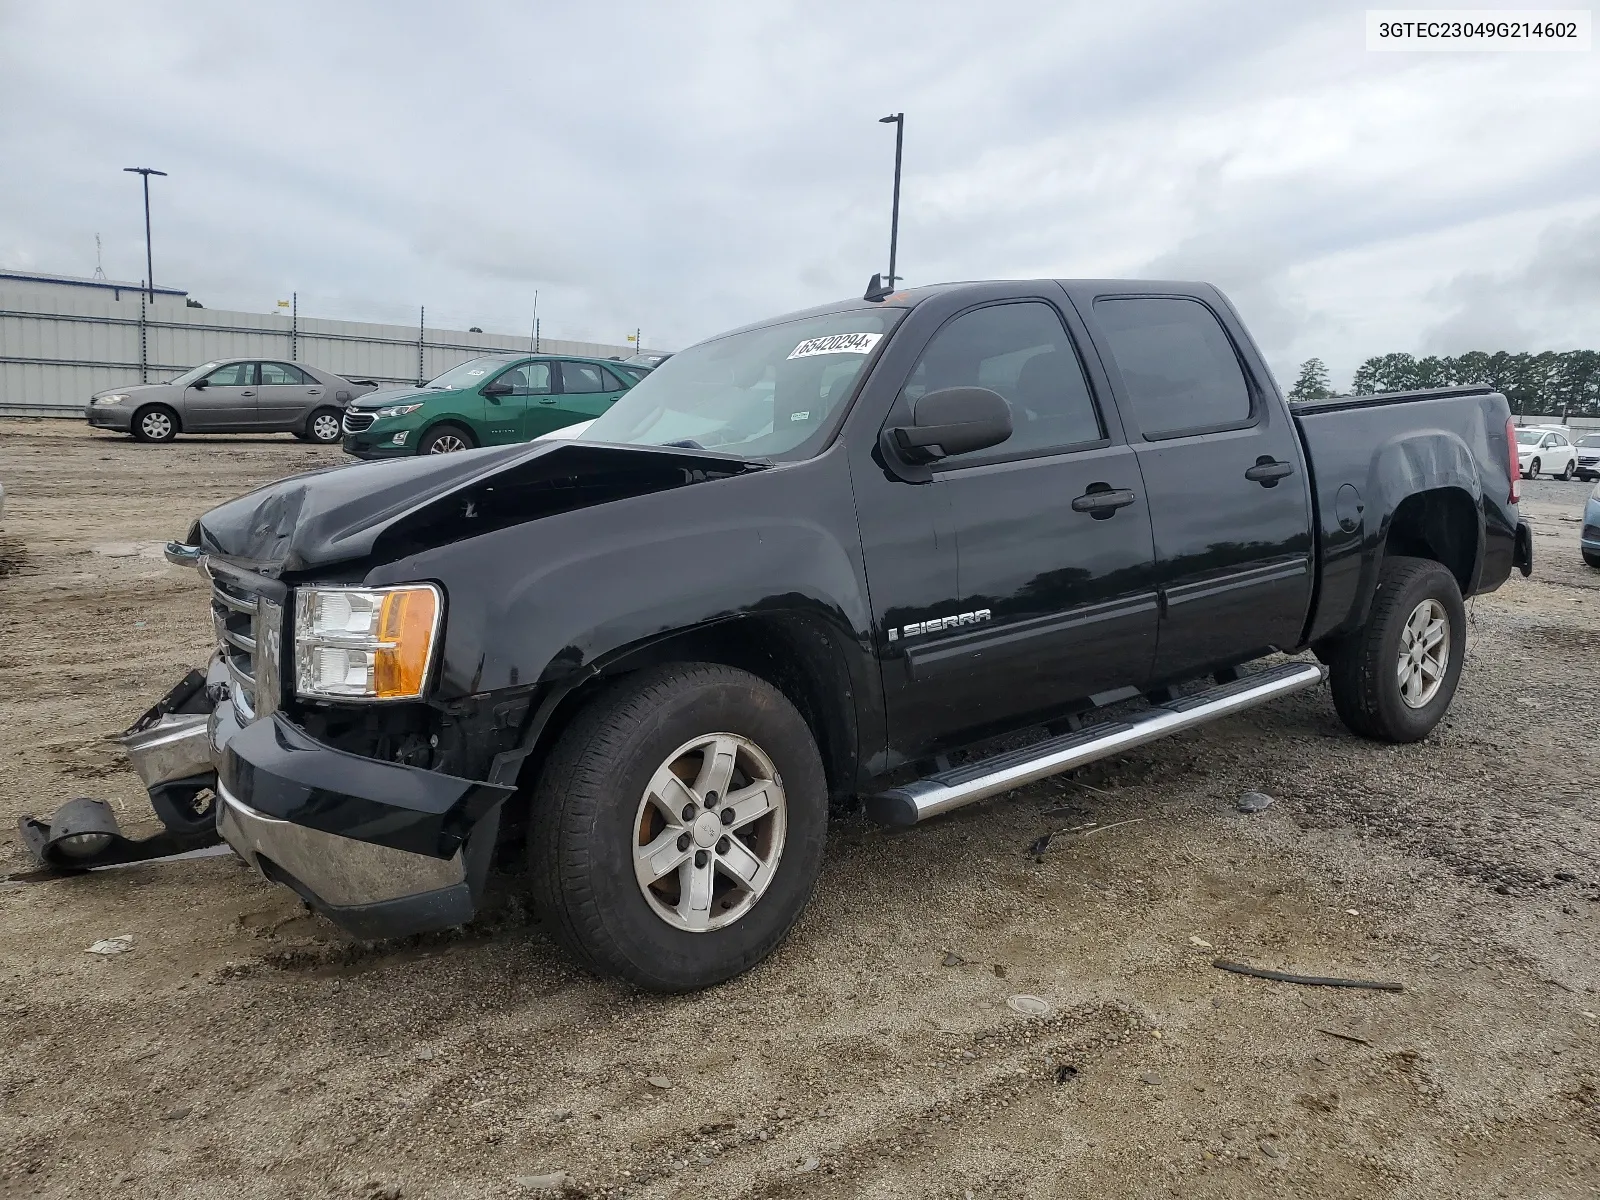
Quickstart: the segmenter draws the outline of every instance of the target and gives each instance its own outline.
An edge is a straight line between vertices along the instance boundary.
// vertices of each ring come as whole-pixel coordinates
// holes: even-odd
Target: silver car
[[[355,382],[303,363],[251,358],[206,362],[165,383],[130,385],[95,393],[85,411],[89,425],[128,433],[138,441],[169,442],[180,433],[245,433],[290,432],[302,440],[330,444],[340,441],[343,408],[353,399],[377,387],[372,381]]]

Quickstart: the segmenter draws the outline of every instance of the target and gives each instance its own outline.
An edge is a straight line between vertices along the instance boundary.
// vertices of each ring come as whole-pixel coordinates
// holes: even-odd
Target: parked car
[[[377,388],[372,381],[352,381],[308,364],[281,360],[237,359],[206,362],[165,383],[127,385],[94,393],[84,413],[90,426],[130,433],[136,441],[170,442],[180,433],[252,433],[291,432],[301,440],[328,443],[339,441],[342,413],[351,399]]]
[[[1570,480],[1576,471],[1578,455],[1567,434],[1558,430],[1534,426],[1517,428],[1516,433],[1519,464],[1524,478],[1535,479],[1542,472],[1562,480]]]
[[[1577,454],[1577,462],[1575,473],[1578,478],[1588,481],[1600,478],[1600,433],[1584,434],[1577,438],[1574,443]]]
[[[1580,546],[1583,559],[1589,566],[1600,569],[1600,484],[1597,484],[1589,496],[1585,506],[1580,538]]]
[[[652,370],[672,357],[672,352],[640,352],[622,360],[623,364],[627,366]]]
[[[561,356],[500,354],[477,358],[456,366],[423,387],[382,392],[367,397],[344,413],[344,450],[354,456],[371,459],[446,453],[479,447],[529,441],[552,430],[599,416],[638,381],[638,375],[613,362]]]
[[[906,825],[1318,684],[1331,673],[1333,706],[1354,733],[1395,744],[1423,739],[1448,711],[1467,649],[1464,601],[1532,568],[1532,533],[1518,517],[1517,451],[1506,398],[1484,387],[1287,403],[1230,303],[1203,283],[1026,281],[928,287],[772,319],[678,352],[576,438],[287,478],[209,511],[167,555],[205,566],[220,641],[188,733],[161,742],[167,769],[215,781],[221,834],[249,862],[361,937],[405,934],[467,921],[498,855],[523,854],[545,926],[590,965],[653,989],[686,990],[730,978],[771,952],[803,910],[820,876],[831,799],[862,793],[877,820]],[[1327,666],[1303,659],[1248,669],[1261,656],[1311,649]],[[902,841],[893,858],[914,871],[914,847]]]

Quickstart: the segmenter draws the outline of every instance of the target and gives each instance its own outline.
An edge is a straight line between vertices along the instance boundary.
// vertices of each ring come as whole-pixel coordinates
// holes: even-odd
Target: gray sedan
[[[207,362],[166,383],[130,385],[95,393],[85,411],[89,425],[130,433],[137,441],[169,442],[180,433],[243,433],[290,432],[302,440],[330,444],[340,441],[342,412],[348,401],[377,387],[371,381],[353,382],[316,367],[279,360],[238,359]]]

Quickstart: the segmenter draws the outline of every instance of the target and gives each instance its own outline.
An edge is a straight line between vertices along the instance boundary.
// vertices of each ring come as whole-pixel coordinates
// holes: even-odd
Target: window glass
[[[254,384],[256,363],[252,362],[244,362],[225,365],[215,370],[207,378],[208,386],[249,386]]]
[[[731,333],[674,354],[624,394],[580,436],[585,441],[643,445],[675,445],[753,458],[804,459],[817,454],[831,435],[831,421],[845,405],[879,344],[904,314],[903,310],[864,305],[857,308],[785,321]]]
[[[1096,442],[1105,436],[1075,351],[1056,311],[1042,301],[993,305],[964,314],[945,324],[924,351],[902,394],[911,401],[929,392],[954,386],[980,386],[998,392],[1010,402],[1014,429],[1010,438],[990,453],[1006,456]],[[972,462],[975,456],[963,456],[955,462]]]
[[[288,364],[273,362],[264,362],[260,364],[261,372],[260,381],[263,386],[272,385],[302,385],[314,382],[298,368]]]
[[[620,367],[613,367],[601,371],[605,391],[618,391],[637,382],[638,376]]]
[[[587,363],[563,362],[561,366],[563,392],[569,394],[580,393],[596,393],[616,389],[603,378],[601,369],[596,365]]]
[[[1097,299],[1094,310],[1127,388],[1138,423],[1146,436],[1158,437],[1247,423],[1251,414],[1250,392],[1232,345],[1215,315],[1203,304],[1189,299],[1131,297]]]
[[[547,362],[527,362],[513,368],[497,378],[495,382],[508,383],[512,388],[512,395],[548,395],[551,391],[551,365]]]

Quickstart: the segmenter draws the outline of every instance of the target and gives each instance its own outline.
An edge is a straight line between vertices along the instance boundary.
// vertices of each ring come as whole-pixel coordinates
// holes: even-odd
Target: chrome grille
[[[250,594],[237,584],[212,574],[212,616],[217,642],[229,675],[231,700],[240,719],[247,722],[275,711],[280,704],[279,659],[281,652],[282,606],[264,597]]]
[[[356,412],[347,410],[344,415],[342,423],[344,433],[358,433],[367,430],[374,422],[376,418],[374,413]]]

